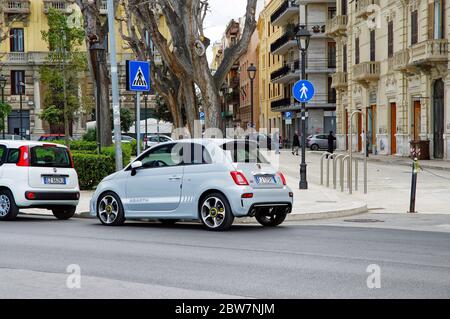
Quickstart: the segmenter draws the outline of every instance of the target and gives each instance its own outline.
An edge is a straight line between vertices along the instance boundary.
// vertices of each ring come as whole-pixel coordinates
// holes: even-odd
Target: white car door
[[[137,170],[130,169],[127,171],[126,188],[126,199],[124,202],[125,210],[133,215],[140,215],[145,216],[154,213],[168,212],[176,210],[180,203],[183,174],[183,164],[181,156],[174,147],[176,143],[166,144],[154,148],[135,159],[142,162],[143,166]]]

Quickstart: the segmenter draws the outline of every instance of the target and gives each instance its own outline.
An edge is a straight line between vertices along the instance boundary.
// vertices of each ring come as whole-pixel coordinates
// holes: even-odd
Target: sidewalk
[[[398,162],[377,159],[368,161],[368,195],[363,194],[363,167],[359,164],[359,191],[349,195],[347,185],[344,193],[338,192],[341,202],[365,202],[370,211],[376,213],[405,213],[409,210],[411,181],[411,161],[407,159],[402,159]],[[431,165],[441,165],[432,168],[420,161],[424,171],[419,172],[418,179],[416,201],[416,211],[422,214],[450,214],[450,206],[448,202],[450,191],[450,170],[442,169],[448,164],[443,161],[430,161]],[[322,152],[307,152],[308,181],[311,187],[320,183],[320,159]],[[287,152],[282,152],[280,159],[280,169],[288,175],[298,180],[300,157]],[[329,188],[325,192],[329,194],[337,194],[336,190]],[[332,176],[332,164],[330,165],[330,176]],[[324,170],[327,165],[324,160]],[[332,184],[332,177],[330,177],[330,184]]]

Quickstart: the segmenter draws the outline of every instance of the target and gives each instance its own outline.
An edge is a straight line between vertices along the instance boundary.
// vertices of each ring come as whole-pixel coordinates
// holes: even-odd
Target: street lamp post
[[[4,91],[7,81],[6,77],[4,75],[0,75],[0,82],[1,94],[1,100],[3,104],[4,102]],[[5,139],[5,126],[6,128],[5,122],[5,118],[4,115],[2,119],[3,127],[3,139]]]
[[[222,85],[221,89],[223,93],[223,97],[224,101],[223,107],[222,120],[222,126],[224,137],[226,133],[226,119],[227,113],[226,115],[227,109],[227,102],[228,86],[226,82]]]
[[[307,175],[306,152],[306,103],[302,101],[301,105],[302,135],[302,148],[301,152],[302,154],[302,158],[300,166],[300,178],[299,189],[308,189]],[[306,55],[309,45],[311,35],[304,25],[300,27],[300,28],[296,35],[297,44],[299,49],[301,53],[301,79],[306,81]]]
[[[97,95],[96,102],[96,136],[98,148],[98,152],[101,153],[101,114],[100,116],[101,108],[101,93],[100,72],[101,64],[103,61],[103,54],[105,50],[104,46],[98,43],[94,43],[89,49],[96,53],[97,61],[96,66],[97,70],[96,89],[96,97]]]
[[[20,110],[19,114],[20,122],[20,135],[22,139],[23,137],[23,118],[22,113],[23,103],[23,99],[22,97],[25,90],[25,83],[23,82],[19,82],[19,87],[20,105]]]
[[[250,104],[251,110],[251,118],[250,125],[253,130],[254,126],[254,80],[256,76],[257,68],[253,65],[255,64],[251,63],[247,70],[249,79],[250,79],[251,85],[251,93],[250,91],[251,97],[251,106]]]

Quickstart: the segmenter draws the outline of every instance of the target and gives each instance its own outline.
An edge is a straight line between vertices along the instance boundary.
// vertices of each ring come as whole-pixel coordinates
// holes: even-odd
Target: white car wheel
[[[10,208],[10,201],[8,197],[6,195],[2,194],[1,196],[0,194],[0,217],[4,217],[7,215],[8,215]]]
[[[226,198],[221,194],[212,194],[203,199],[200,209],[200,213],[203,224],[210,230],[225,230],[231,227],[234,219],[230,206]]]
[[[0,190],[0,220],[14,220],[19,212],[19,209],[15,203],[14,198],[11,192],[10,191],[5,189],[6,190]]]
[[[112,226],[119,225],[123,224],[125,220],[124,215],[123,208],[119,198],[113,193],[108,192],[108,193],[103,194],[98,203],[97,211],[98,217],[103,224]]]

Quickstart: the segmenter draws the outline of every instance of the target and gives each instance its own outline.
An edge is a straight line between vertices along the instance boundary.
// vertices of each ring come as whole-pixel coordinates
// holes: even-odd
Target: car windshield
[[[230,151],[232,160],[236,163],[260,163],[267,164],[269,163],[265,157],[261,153],[257,144],[255,143],[251,143],[243,141],[237,141],[233,142],[224,143],[221,147],[226,151]]]
[[[44,167],[54,167],[69,168],[72,166],[69,154],[66,148],[54,146],[36,146],[31,149],[31,166]]]

